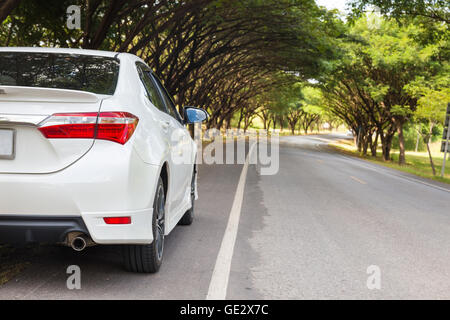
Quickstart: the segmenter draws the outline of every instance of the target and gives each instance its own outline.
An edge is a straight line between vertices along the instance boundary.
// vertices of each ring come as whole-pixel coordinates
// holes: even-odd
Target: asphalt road
[[[341,136],[325,135],[304,137],[284,137],[280,152],[280,169],[277,175],[265,176],[259,174],[259,165],[249,165],[242,189],[243,194],[234,246],[226,253],[232,258],[226,292],[226,299],[405,299],[409,298],[450,299],[450,187],[442,185],[336,153],[326,148],[326,143]],[[2,254],[0,264],[15,262],[27,262],[24,269],[0,288],[0,299],[205,299],[209,293],[213,270],[224,263],[218,255],[229,232],[229,218],[237,213],[234,203],[244,165],[201,165],[199,180],[199,199],[196,204],[196,220],[192,226],[176,228],[166,240],[165,260],[161,271],[153,276],[123,272],[119,247],[93,247],[79,254],[68,248],[51,246],[35,247]],[[78,265],[81,269],[81,290],[68,290],[66,268],[70,265]],[[380,289],[368,290],[367,283],[369,266],[376,266],[380,272]]]

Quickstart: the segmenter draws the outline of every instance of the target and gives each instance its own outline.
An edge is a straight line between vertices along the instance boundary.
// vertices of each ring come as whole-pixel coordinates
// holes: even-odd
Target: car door
[[[171,138],[173,131],[172,117],[170,116],[163,98],[157,84],[153,78],[152,73],[149,67],[142,63],[137,63],[137,69],[142,82],[146,90],[148,99],[151,104],[158,109],[155,119],[160,131],[160,133],[164,143],[168,145],[169,177],[169,188],[166,198],[168,218],[170,221],[173,217],[174,211],[179,207],[182,201],[182,194],[180,186],[180,181],[183,179],[179,171],[173,164],[172,160],[175,155],[177,145],[173,143]]]
[[[193,168],[193,155],[192,140],[190,135],[183,123],[183,119],[178,112],[172,99],[158,78],[158,77],[152,74],[154,80],[160,91],[161,96],[166,104],[167,111],[170,116],[170,121],[171,141],[173,150],[172,155],[173,167],[173,171],[176,172],[177,185],[180,187],[178,191],[180,192],[179,196],[181,201],[180,205],[184,204],[189,205],[191,188],[191,183]]]

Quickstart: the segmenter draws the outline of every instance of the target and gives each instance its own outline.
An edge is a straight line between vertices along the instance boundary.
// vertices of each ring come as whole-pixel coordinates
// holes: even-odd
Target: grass
[[[432,155],[436,170],[436,176],[433,175],[427,152],[420,152],[406,151],[406,158],[407,164],[402,166],[398,164],[399,150],[393,150],[391,154],[392,154],[393,161],[383,161],[381,154],[381,150],[378,150],[377,157],[369,156],[362,156],[357,150],[352,140],[341,140],[331,144],[330,146],[343,153],[382,165],[391,168],[440,182],[450,184],[450,160],[448,159],[444,178],[440,177],[443,161],[443,153],[440,152],[440,143],[432,145]]]

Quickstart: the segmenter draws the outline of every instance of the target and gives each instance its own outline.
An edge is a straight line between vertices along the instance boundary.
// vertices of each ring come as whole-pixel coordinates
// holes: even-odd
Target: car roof
[[[115,57],[120,53],[116,52],[97,50],[77,49],[61,48],[56,48],[34,47],[0,47],[0,52],[19,52],[42,53],[51,53],[70,54],[85,55],[96,56],[111,57]]]

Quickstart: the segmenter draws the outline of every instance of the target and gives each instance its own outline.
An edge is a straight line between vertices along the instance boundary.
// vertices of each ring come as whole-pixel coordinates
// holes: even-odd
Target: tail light
[[[100,113],[66,113],[54,114],[40,125],[39,129],[46,138],[53,139],[96,139],[113,141],[124,145],[132,136],[137,126],[139,119],[131,113],[125,112],[102,112]]]

